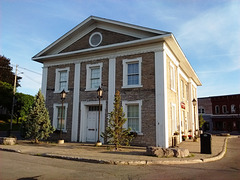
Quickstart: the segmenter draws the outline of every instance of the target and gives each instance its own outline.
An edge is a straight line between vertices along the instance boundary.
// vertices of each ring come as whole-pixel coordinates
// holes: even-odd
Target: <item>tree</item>
[[[10,84],[9,83],[0,81],[0,107],[5,108],[9,111],[10,111],[12,106],[13,90],[13,86]]]
[[[24,127],[26,131],[26,138],[31,138],[36,144],[41,139],[47,139],[54,130],[54,129],[51,125],[51,123],[49,117],[49,113],[45,106],[45,103],[44,98],[40,90],[39,90],[37,94],[34,99],[34,103],[29,115],[29,116],[25,124],[24,123]]]
[[[14,81],[15,75],[12,71],[13,69],[10,65],[10,59],[5,57],[5,56],[0,55],[0,81],[9,83],[10,84],[13,86],[14,85]],[[16,87],[20,86],[19,82],[21,78],[22,77],[17,77]]]
[[[14,109],[15,112],[14,113],[17,118],[17,122],[18,124],[19,120],[22,121],[26,121],[29,114],[34,101],[34,97],[30,95],[21,93],[16,93],[16,105]]]
[[[124,115],[123,109],[121,105],[121,98],[120,93],[118,90],[115,95],[114,109],[113,110],[110,114],[109,112],[108,122],[108,126],[106,128],[105,132],[100,135],[107,140],[107,142],[115,145],[115,150],[118,150],[121,145],[129,145],[133,138],[133,134],[132,136],[130,132],[131,130],[132,129],[128,128],[129,129],[123,128],[123,126],[127,119],[125,117],[125,113]]]
[[[199,115],[199,127],[202,128],[202,127],[206,121],[204,120],[202,115]]]

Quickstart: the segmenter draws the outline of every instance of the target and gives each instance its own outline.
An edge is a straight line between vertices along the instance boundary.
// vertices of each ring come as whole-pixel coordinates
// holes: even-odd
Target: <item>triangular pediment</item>
[[[169,34],[169,32],[161,31],[143,27],[116,21],[101,18],[93,16],[91,16],[81,23],[64,35],[50,45],[32,58],[35,58],[48,56],[77,51],[82,50],[91,50],[94,48],[105,46],[112,45],[139,40],[161,35]],[[97,43],[94,45],[95,41]]]
[[[123,34],[99,28],[94,29],[94,30],[87,34],[83,37],[76,41],[72,44],[60,52],[61,53],[62,53],[81,50],[86,49],[103,46],[114,44],[131,41],[136,40],[141,38],[139,38],[128,35]],[[95,34],[99,36],[99,39],[95,40],[97,41],[95,45],[96,45],[98,46],[94,46],[94,44],[91,44],[91,41],[93,37]],[[100,38],[101,36],[101,40]]]

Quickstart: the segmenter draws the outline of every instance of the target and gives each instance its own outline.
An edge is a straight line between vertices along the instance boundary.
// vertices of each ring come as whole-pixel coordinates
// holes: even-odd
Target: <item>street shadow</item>
[[[17,179],[18,180],[38,180],[38,177],[42,177],[40,175],[39,176],[27,177],[25,177]]]

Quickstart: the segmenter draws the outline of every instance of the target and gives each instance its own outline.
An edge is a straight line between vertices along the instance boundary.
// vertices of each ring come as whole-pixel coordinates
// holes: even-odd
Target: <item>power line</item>
[[[24,75],[25,77],[38,84],[38,85],[42,83],[36,81],[30,77],[25,74]]]
[[[18,66],[18,68],[23,69],[36,74],[41,75],[42,75],[42,74],[32,70],[28,69],[24,67]],[[10,65],[14,66],[16,65],[12,64]]]
[[[21,67],[19,66],[20,69],[23,69],[31,72],[39,75],[43,75],[42,74],[28,69],[26,68]]]

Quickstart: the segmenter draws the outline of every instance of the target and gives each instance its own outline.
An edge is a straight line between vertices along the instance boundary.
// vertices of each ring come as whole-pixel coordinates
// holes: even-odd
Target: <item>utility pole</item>
[[[12,106],[11,115],[10,127],[9,132],[9,136],[13,135],[11,134],[12,132],[12,123],[14,110],[15,100],[16,87],[17,77],[17,69],[18,65],[16,65],[16,67],[14,81],[13,96]]]

